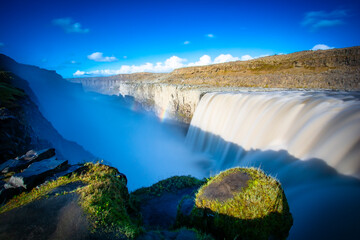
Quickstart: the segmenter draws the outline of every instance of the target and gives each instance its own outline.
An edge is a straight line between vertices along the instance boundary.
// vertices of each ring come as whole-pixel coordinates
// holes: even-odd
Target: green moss
[[[48,196],[49,192],[60,186],[79,181],[83,182],[87,185],[77,189],[75,192],[79,193],[80,197],[79,203],[88,215],[93,231],[101,230],[107,232],[112,232],[124,235],[129,238],[135,238],[143,229],[139,226],[140,220],[132,213],[134,210],[129,200],[129,196],[125,179],[117,175],[117,171],[113,168],[99,163],[88,163],[84,165],[88,168],[81,174],[73,174],[67,177],[62,177],[34,189],[27,193],[23,193],[13,198],[5,205],[0,208],[0,213],[2,213]],[[66,192],[61,194],[67,194]]]
[[[289,211],[289,207],[284,193],[279,182],[268,176],[258,169],[248,168],[234,168],[221,173],[213,178],[200,188],[196,195],[195,206],[189,219],[182,220],[206,232],[210,232],[219,238],[234,239],[268,239],[271,235],[281,239],[286,238],[292,225],[292,217]],[[246,174],[251,177],[248,181],[247,186],[238,191],[232,192],[233,196],[225,201],[219,201],[216,199],[208,199],[203,194],[207,187],[214,183],[220,182],[228,175],[238,173]]]
[[[15,102],[19,99],[25,96],[25,94],[23,90],[16,88],[15,87],[11,85],[11,81],[13,78],[10,73],[6,72],[0,72],[0,105],[3,107],[9,108],[18,107],[18,104]]]
[[[165,192],[176,192],[181,189],[190,187],[199,186],[205,182],[203,181],[190,176],[174,176],[169,178],[158,182],[149,187],[147,187],[141,188],[133,192],[132,195],[140,196],[141,195],[148,194],[154,196],[159,196]]]

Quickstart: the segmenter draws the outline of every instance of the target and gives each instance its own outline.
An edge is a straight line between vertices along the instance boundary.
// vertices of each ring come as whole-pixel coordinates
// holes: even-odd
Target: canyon
[[[208,92],[249,91],[272,91],[277,89],[296,90],[316,89],[353,91],[360,90],[360,47],[351,47],[351,48],[298,52],[290,54],[269,56],[247,61],[240,61],[217,64],[208,66],[190,67],[177,69],[170,73],[145,73],[123,74],[106,77],[88,77],[67,79],[71,82],[81,83],[86,90],[111,95],[131,96],[144,107],[155,112],[161,118],[165,117],[187,123],[189,124],[201,97]]]

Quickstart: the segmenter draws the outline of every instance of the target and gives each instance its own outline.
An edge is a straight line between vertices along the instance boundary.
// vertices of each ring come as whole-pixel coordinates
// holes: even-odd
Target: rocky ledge
[[[100,163],[88,163],[76,166],[62,165],[61,161],[57,167],[47,170],[39,170],[38,175],[33,172],[35,164],[57,161],[53,157],[33,163],[20,173],[13,173],[12,177],[6,176],[7,185],[13,185],[11,181],[14,177],[27,176],[26,172],[32,172],[31,176],[36,176],[37,182],[26,188],[21,184],[16,188],[21,188],[22,194],[18,193],[0,208],[0,239],[221,239],[285,239],[292,225],[292,219],[284,192],[278,182],[257,169],[243,169],[237,168],[226,171],[210,179],[199,180],[190,176],[176,176],[161,181],[149,187],[139,189],[131,193],[128,192],[126,176],[114,168]],[[22,183],[29,182],[25,179]]]

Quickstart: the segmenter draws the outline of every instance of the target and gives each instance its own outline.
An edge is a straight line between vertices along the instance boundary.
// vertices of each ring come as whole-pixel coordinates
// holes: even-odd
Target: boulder
[[[55,173],[59,171],[68,164],[68,160],[57,160],[55,156],[54,157],[40,161],[41,162],[36,162],[32,164],[26,169],[22,172],[16,174],[12,176],[7,184],[5,184],[5,188],[13,188],[22,187],[26,189],[30,189],[44,182],[47,177],[51,176]]]
[[[1,173],[15,172],[19,172],[24,169],[28,167],[30,164],[46,159],[53,157],[55,154],[55,149],[51,148],[49,149],[45,149],[38,151],[31,150],[29,151],[24,155],[15,159],[11,159],[7,161],[0,165],[0,169]]]
[[[292,225],[293,221],[284,192],[279,182],[263,173],[261,170],[252,168],[233,168],[221,173],[214,177],[201,187],[196,195],[194,208],[192,210],[190,215],[186,213],[184,204],[191,204],[187,201],[184,201],[180,204],[178,213],[183,214],[177,219],[182,221],[183,225],[197,228],[202,231],[210,233],[218,239],[286,239]]]
[[[79,199],[79,194],[75,193],[64,194],[62,195],[51,194],[47,197],[38,199],[21,207],[13,209],[7,212],[0,214],[0,239],[14,240],[19,239],[95,239],[91,237],[90,226],[85,212],[78,203]],[[67,191],[69,192],[82,186],[82,183],[72,183],[67,185],[58,187],[53,191],[60,193]]]
[[[202,181],[190,176],[174,176],[158,182],[149,187],[139,189],[132,193],[132,198],[137,200],[145,229],[169,229],[176,225],[176,219],[179,203],[186,195],[194,195],[196,191],[203,183]]]

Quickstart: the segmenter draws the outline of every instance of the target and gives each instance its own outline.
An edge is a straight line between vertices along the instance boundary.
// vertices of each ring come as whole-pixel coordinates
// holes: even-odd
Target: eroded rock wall
[[[107,80],[105,81],[101,79],[89,78],[80,80],[85,90],[92,91],[104,94],[113,95],[132,96],[134,100],[142,105],[145,109],[153,111],[161,118],[166,118],[178,120],[186,123],[190,123],[192,116],[203,93],[206,92],[205,88],[200,88],[196,86],[175,85],[153,82],[141,82],[117,80]]]

